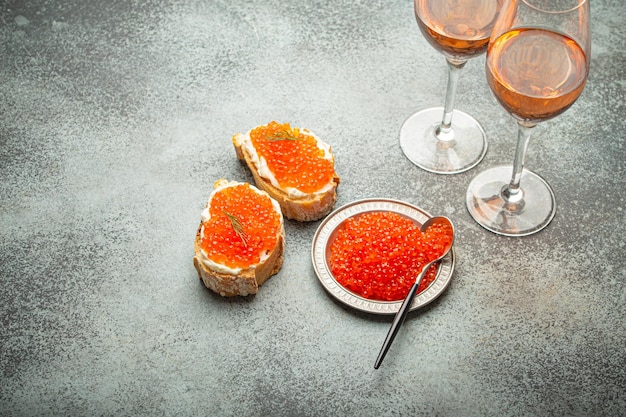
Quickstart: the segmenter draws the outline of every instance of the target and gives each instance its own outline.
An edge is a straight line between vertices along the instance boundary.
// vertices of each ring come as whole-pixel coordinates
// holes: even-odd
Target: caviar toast
[[[246,163],[253,175],[257,187],[265,191],[278,202],[285,217],[300,221],[310,221],[317,220],[327,215],[332,209],[337,198],[336,192],[340,179],[334,170],[334,158],[331,147],[307,129],[293,128],[287,123],[282,124],[272,121],[266,125],[258,126],[245,134],[239,133],[234,135],[232,139],[238,158]]]
[[[257,293],[259,287],[270,277],[279,271],[283,263],[285,246],[285,235],[283,218],[278,203],[266,193],[247,183],[231,182],[222,179],[215,182],[213,191],[201,216],[201,222],[197,232],[194,244],[194,265],[200,278],[206,287],[225,297],[244,296]]]

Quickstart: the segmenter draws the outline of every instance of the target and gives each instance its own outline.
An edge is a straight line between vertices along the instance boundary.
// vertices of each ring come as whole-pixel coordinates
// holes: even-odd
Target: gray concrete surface
[[[555,190],[559,210],[551,226],[535,236],[515,239],[496,236],[475,224],[465,209],[466,185],[480,169],[512,161],[516,125],[493,100],[484,78],[484,57],[467,63],[459,85],[458,107],[475,115],[486,129],[491,144],[485,160],[472,171],[454,176],[437,176],[413,167],[400,150],[398,135],[403,120],[419,108],[442,104],[446,80],[444,59],[428,46],[415,24],[411,1],[182,0],[100,1],[5,0],[0,5],[0,412],[1,416],[54,415],[357,416],[617,416],[626,414],[625,207],[625,122],[626,12],[620,1],[592,1],[593,54],[589,82],[578,102],[563,115],[536,128],[526,165],[546,178]],[[451,217],[457,226],[456,271],[449,289],[433,304],[410,315],[379,371],[372,367],[392,319],[353,311],[330,298],[317,280],[310,261],[310,245],[318,223],[286,222],[288,245],[283,269],[263,286],[258,296],[225,300],[203,288],[192,265],[193,239],[202,208],[216,178],[251,180],[251,176],[235,158],[230,135],[274,119],[309,128],[333,145],[341,182],[337,206],[368,197],[394,197]]]

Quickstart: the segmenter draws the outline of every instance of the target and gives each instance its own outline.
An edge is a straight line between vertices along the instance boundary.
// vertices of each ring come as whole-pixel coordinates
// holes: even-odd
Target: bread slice
[[[313,221],[324,217],[332,210],[337,198],[337,188],[341,180],[334,170],[334,158],[331,147],[322,141],[311,132],[306,129],[297,129],[299,133],[315,138],[320,148],[324,150],[332,165],[332,178],[324,187],[316,192],[303,193],[299,192],[294,193],[279,185],[275,179],[270,178],[266,161],[261,162],[250,140],[250,134],[254,129],[245,134],[237,133],[232,138],[238,159],[244,161],[252,173],[256,186],[265,191],[278,202],[285,217],[300,221]],[[258,127],[267,127],[277,122],[270,122],[270,124]],[[291,130],[288,124],[279,126],[287,126],[287,129]]]
[[[243,267],[230,267],[211,261],[203,250],[202,243],[203,234],[211,232],[203,229],[212,227],[209,211],[213,197],[226,188],[241,185],[248,186],[264,198],[272,200],[266,193],[257,189],[252,185],[244,183],[230,182],[222,179],[215,182],[213,192],[203,212],[202,220],[197,231],[194,243],[194,265],[202,282],[208,288],[224,297],[245,296],[257,293],[259,288],[266,280],[279,271],[283,263],[285,246],[285,234],[283,218],[278,205],[276,201],[272,201],[273,208],[280,218],[279,225],[276,229],[276,241],[273,247],[266,250],[258,263]],[[241,230],[246,230],[250,220],[249,215]],[[244,235],[248,239],[254,239],[254,236]],[[262,227],[267,230],[267,223],[263,223]],[[245,245],[245,240],[242,236],[242,240]]]

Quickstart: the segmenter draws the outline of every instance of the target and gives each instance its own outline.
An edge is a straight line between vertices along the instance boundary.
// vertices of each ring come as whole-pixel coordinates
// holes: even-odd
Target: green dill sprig
[[[235,215],[231,214],[228,212],[224,211],[224,213],[228,218],[236,234],[242,241],[245,247],[246,245],[247,247],[247,241],[248,235],[246,234],[240,221]]]
[[[284,140],[301,140],[301,138],[296,135],[292,132],[288,130],[280,130],[275,132],[271,135],[267,137],[268,142],[272,142]]]

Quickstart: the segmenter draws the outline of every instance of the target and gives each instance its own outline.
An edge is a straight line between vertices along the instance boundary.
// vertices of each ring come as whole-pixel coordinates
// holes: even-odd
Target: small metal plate
[[[339,301],[355,309],[374,314],[395,314],[399,309],[403,300],[395,301],[377,301],[364,298],[346,289],[338,283],[332,274],[328,262],[330,255],[330,246],[336,235],[336,231],[343,221],[351,217],[365,212],[380,211],[394,212],[409,218],[421,225],[432,216],[428,213],[417,207],[401,201],[386,199],[366,199],[350,203],[334,211],[321,223],[314,235],[311,252],[313,265],[318,278],[322,285],[328,293]],[[454,247],[448,254],[441,260],[435,280],[423,291],[415,297],[410,307],[410,312],[428,304],[438,297],[447,287],[450,282],[454,269],[455,262]]]

